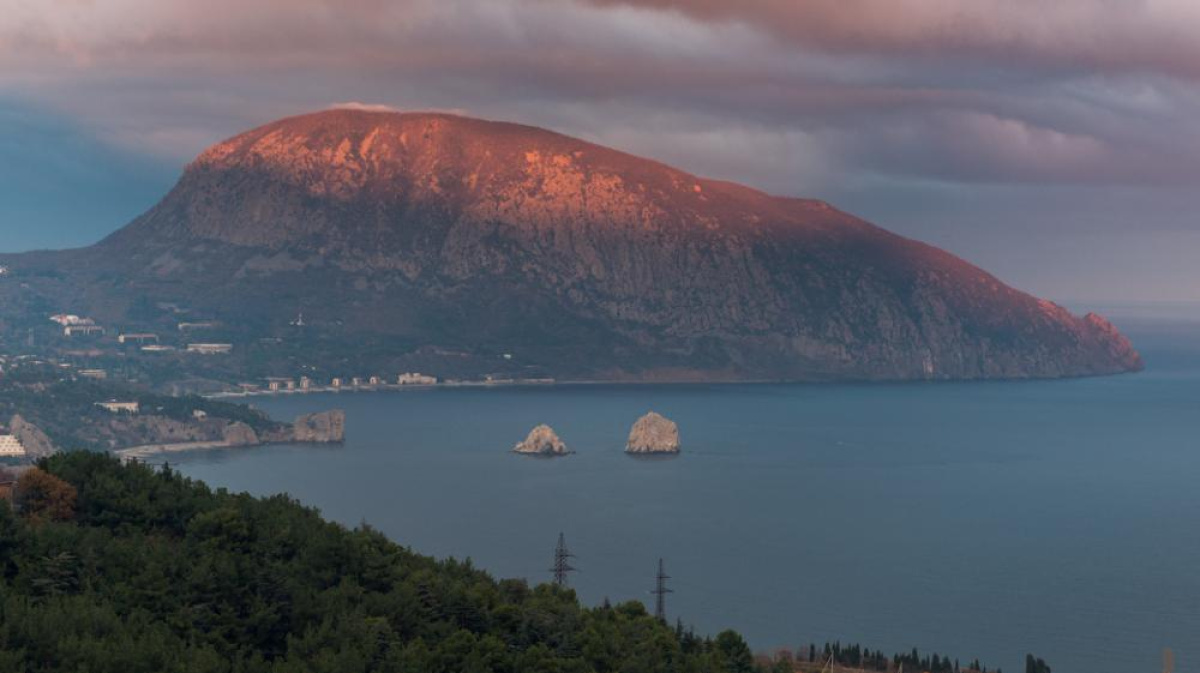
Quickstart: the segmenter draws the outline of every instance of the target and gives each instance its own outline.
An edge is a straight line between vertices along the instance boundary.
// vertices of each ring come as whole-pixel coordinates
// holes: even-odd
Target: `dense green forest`
[[[987,670],[977,662],[962,667],[945,657],[919,655],[917,651],[886,657],[881,651],[837,643],[755,659],[740,634],[727,630],[710,639],[653,618],[639,602],[583,608],[572,590],[514,580],[496,580],[467,561],[438,561],[403,548],[365,525],[353,530],[323,520],[317,512],[283,496],[259,498],[214,489],[166,468],[156,469],[93,452],[70,452],[49,457],[21,475],[13,508],[0,499],[0,671],[7,673],[79,672],[94,673],[551,673],[780,673],[823,671],[826,667],[954,673]],[[1049,673],[1049,667],[1030,656],[1031,673]]]
[[[419,673],[552,672],[747,672],[755,668],[743,638],[729,631],[708,640],[659,622],[638,602],[584,609],[571,590],[513,580],[498,581],[464,561],[438,561],[410,552],[365,526],[352,530],[324,521],[318,513],[283,496],[261,499],[212,489],[169,470],[124,464],[103,454],[78,452],[55,455],[24,475],[16,515],[0,502],[0,671],[119,673],[299,672],[350,673],[371,671]]]

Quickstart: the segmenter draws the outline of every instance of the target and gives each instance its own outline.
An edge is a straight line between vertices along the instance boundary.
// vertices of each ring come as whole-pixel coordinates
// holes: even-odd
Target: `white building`
[[[222,354],[227,354],[231,352],[233,347],[232,344],[220,343],[193,343],[187,345],[187,352],[207,355]]]
[[[397,381],[397,385],[432,385],[437,383],[438,379],[433,376],[426,375],[419,373],[403,373],[398,376]]]
[[[92,324],[74,324],[63,327],[64,336],[70,337],[79,335],[88,336],[103,336],[105,333],[105,328]]]
[[[49,317],[51,321],[65,327],[70,326],[80,326],[93,325],[96,323],[91,318],[87,318],[72,314],[56,314]]]
[[[175,351],[177,349],[173,346],[157,344],[148,344],[150,345],[141,346],[140,351],[148,353],[159,353]]]
[[[112,400],[105,402],[97,402],[96,405],[112,413],[126,413],[135,414],[139,413],[140,407],[138,401],[123,401]]]
[[[207,330],[216,328],[219,325],[214,321],[195,321],[193,322],[181,322],[177,324],[177,329],[180,331]]]
[[[25,449],[16,436],[9,434],[0,434],[0,457],[7,458],[15,458],[24,457],[26,453]]]

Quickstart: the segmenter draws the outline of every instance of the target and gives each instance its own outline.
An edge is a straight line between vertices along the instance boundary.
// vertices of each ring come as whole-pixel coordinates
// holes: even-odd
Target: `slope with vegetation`
[[[572,591],[515,580],[498,581],[464,561],[436,561],[404,549],[367,527],[350,530],[323,520],[318,513],[283,496],[261,499],[218,491],[168,470],[156,471],[97,453],[58,454],[23,475],[17,515],[0,505],[0,671],[149,673],[394,672],[428,673],[660,671],[737,672],[754,670],[745,641],[731,631],[708,640],[658,622],[639,602],[585,609]]]
[[[192,396],[171,396],[152,393],[144,388],[124,383],[75,378],[52,366],[24,366],[0,374],[0,424],[19,418],[44,432],[53,448],[59,450],[112,450],[150,444],[174,444],[190,442],[228,442],[231,446],[296,440],[295,425],[273,420],[263,412],[248,406]],[[140,410],[136,414],[108,411],[96,404],[109,400],[137,402]]]
[[[467,561],[435,560],[399,546],[365,525],[350,531],[283,495],[263,499],[214,489],[165,467],[158,470],[98,453],[74,452],[54,455],[22,473],[12,507],[0,499],[0,671],[36,673],[516,673],[816,673],[820,671],[929,671],[933,673],[988,673],[978,660],[965,667],[944,657],[908,653],[891,656],[856,645],[828,644],[756,659],[740,635],[729,629],[710,639],[652,617],[640,602],[584,608],[572,590],[548,585],[530,586],[523,580],[496,580]],[[1050,673],[1044,662],[1030,657],[1028,673]]]

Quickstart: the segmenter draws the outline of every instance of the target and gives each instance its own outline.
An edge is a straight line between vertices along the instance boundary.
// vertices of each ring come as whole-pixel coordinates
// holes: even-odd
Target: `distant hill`
[[[101,319],[130,325],[146,318],[138,308],[167,301],[223,321],[234,340],[282,334],[304,314],[303,357],[351,359],[379,370],[415,367],[441,375],[663,380],[885,380],[1053,377],[1120,373],[1142,367],[1131,343],[1100,315],[1074,316],[1061,307],[1018,291],[949,253],[887,232],[820,201],[775,197],[732,183],[703,179],[659,163],[540,129],[455,116],[334,110],[285,119],[246,132],[204,151],[160,204],[100,244],[84,250],[5,257],[2,261],[30,279],[43,304],[90,312]]]

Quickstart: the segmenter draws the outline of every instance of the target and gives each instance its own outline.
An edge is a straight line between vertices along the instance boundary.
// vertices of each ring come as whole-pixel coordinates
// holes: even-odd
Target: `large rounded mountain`
[[[241,339],[281,333],[303,313],[307,347],[318,353],[348,348],[380,369],[416,362],[434,373],[468,376],[489,374],[618,379],[880,379],[1048,377],[1118,373],[1141,367],[1131,344],[1100,316],[1076,317],[1053,303],[1026,295],[946,252],[885,231],[819,201],[776,197],[735,184],[699,178],[662,164],[536,128],[447,115],[334,110],[280,120],[215,145],[193,162],[164,200],[129,226],[82,254],[83,265],[96,270],[92,290],[185,305],[240,329]]]

